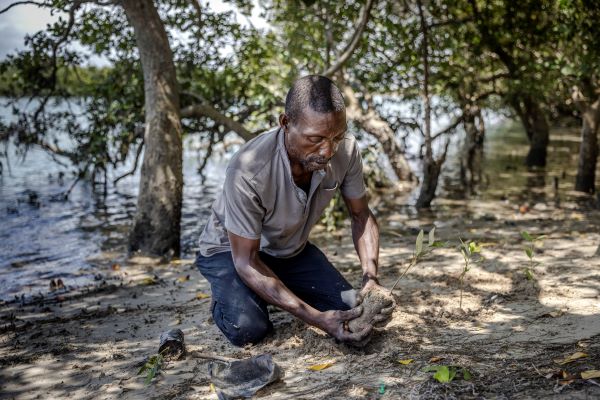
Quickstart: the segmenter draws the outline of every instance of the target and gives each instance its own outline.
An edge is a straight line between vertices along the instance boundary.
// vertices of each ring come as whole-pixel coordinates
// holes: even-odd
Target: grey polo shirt
[[[244,144],[233,157],[228,166],[223,189],[213,204],[211,215],[200,237],[200,252],[204,257],[231,250],[227,232],[249,239],[260,239],[260,250],[270,255],[283,258],[295,256],[304,248],[311,230],[337,190],[341,190],[342,196],[353,199],[362,197],[365,193],[361,156],[355,138],[349,134],[342,140],[336,152],[325,170],[313,172],[310,188],[308,195],[294,183],[289,160],[284,143],[284,131],[278,128],[260,135]]]

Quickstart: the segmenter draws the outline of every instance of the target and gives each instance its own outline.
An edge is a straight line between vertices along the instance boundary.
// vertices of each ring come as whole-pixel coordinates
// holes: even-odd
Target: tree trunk
[[[376,138],[382,146],[383,150],[387,157],[394,172],[399,180],[404,181],[413,181],[413,175],[408,163],[396,140],[394,131],[386,121],[377,114],[375,110],[371,109],[366,112],[363,111],[353,90],[349,85],[343,85],[343,92],[348,105],[346,110],[348,119],[355,121],[363,130]]]
[[[536,166],[543,167],[546,165],[547,148],[549,141],[549,127],[545,116],[539,103],[534,100],[530,95],[521,95],[512,100],[513,107],[516,111],[525,129],[528,138],[530,142],[530,147],[525,162],[528,167],[532,167]]]
[[[421,32],[423,37],[422,42],[423,80],[423,88],[422,95],[424,106],[424,122],[425,156],[423,160],[423,179],[418,199],[415,204],[416,208],[429,208],[433,199],[434,199],[442,164],[445,160],[449,142],[446,143],[445,149],[441,157],[437,160],[433,157],[431,127],[431,101],[429,91],[429,72],[428,25],[425,19],[422,2],[421,0],[417,0]]]
[[[165,29],[152,0],[122,0],[121,2],[130,23],[134,29],[144,77],[145,107],[145,130],[144,134],[145,150],[142,164],[136,215],[129,239],[130,249],[156,255],[179,254],[180,248],[180,225],[183,183],[182,170],[182,146],[179,99],[175,68],[171,51]]]
[[[483,149],[485,130],[480,108],[475,105],[464,104],[462,108],[463,110],[463,125],[465,132],[465,137],[460,156],[460,173],[463,184],[470,194],[481,181],[483,157]]]
[[[595,192],[595,175],[598,153],[598,146],[597,133],[600,122],[600,97],[592,104],[586,106],[582,113],[581,145],[579,155],[578,170],[576,178],[575,190],[592,194]]]

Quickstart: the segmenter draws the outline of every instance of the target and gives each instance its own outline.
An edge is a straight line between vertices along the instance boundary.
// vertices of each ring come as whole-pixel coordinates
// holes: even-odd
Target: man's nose
[[[321,156],[327,159],[330,159],[334,154],[337,149],[337,143],[328,140],[321,146],[320,151],[320,156]]]

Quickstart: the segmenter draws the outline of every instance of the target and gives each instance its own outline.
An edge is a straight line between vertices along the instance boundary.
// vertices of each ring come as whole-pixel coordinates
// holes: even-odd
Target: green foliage
[[[150,357],[138,371],[137,375],[146,374],[145,382],[147,385],[151,383],[152,380],[161,369],[165,360],[161,354],[155,354]]]
[[[424,372],[436,372],[432,377],[441,383],[449,383],[453,381],[456,377],[458,373],[462,373],[463,380],[468,381],[472,379],[472,375],[469,370],[463,367],[454,366],[438,365],[433,366],[429,366],[424,369]]]
[[[424,231],[421,229],[416,238],[415,243],[415,248],[412,256],[407,267],[398,278],[390,289],[390,293],[393,291],[401,279],[405,276],[408,271],[436,248],[446,247],[446,242],[435,241],[435,227],[433,227],[428,235],[428,242],[424,245]]]
[[[460,293],[459,308],[462,309],[462,300],[463,296],[464,280],[467,273],[471,269],[473,264],[481,262],[484,258],[480,255],[481,251],[481,246],[474,241],[469,241],[465,243],[461,238],[459,238],[460,244],[459,249],[464,260],[464,264],[463,268],[459,277],[460,287]]]

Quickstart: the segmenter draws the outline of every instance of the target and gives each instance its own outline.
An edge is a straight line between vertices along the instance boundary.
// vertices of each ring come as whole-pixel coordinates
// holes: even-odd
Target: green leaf
[[[418,257],[422,252],[423,244],[423,239],[424,233],[421,229],[417,237],[416,242],[415,253]]]
[[[521,231],[521,237],[527,241],[532,242],[533,240],[533,239],[530,234],[526,231]]]
[[[534,256],[533,255],[532,249],[528,248],[525,248],[525,252],[530,259]]]
[[[481,247],[476,244],[478,243],[474,242],[469,242],[469,253],[471,254],[478,253],[481,251]]]
[[[433,246],[433,245],[435,241],[435,227],[433,227],[429,233],[428,238],[428,244],[430,247]]]
[[[451,382],[455,375],[456,375],[456,370],[452,371],[451,367],[445,366],[439,366],[436,373],[435,373],[433,377],[439,382],[442,383],[446,383]]]
[[[139,370],[137,374],[138,375],[142,374],[147,368],[148,370],[148,366],[146,362]]]
[[[472,378],[472,374],[465,368],[463,368],[462,371],[463,375],[463,379],[467,381],[471,380]]]

